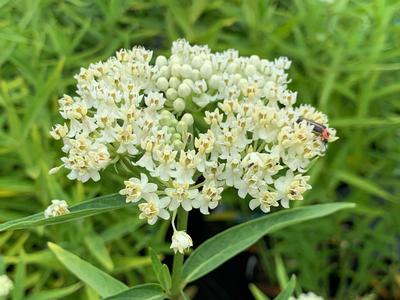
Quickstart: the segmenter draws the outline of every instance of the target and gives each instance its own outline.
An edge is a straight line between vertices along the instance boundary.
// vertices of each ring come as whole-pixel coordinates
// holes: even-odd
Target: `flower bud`
[[[182,138],[181,134],[177,133],[173,133],[175,134],[172,134],[172,139],[173,141],[178,140],[180,141]],[[178,125],[179,127],[179,122]]]
[[[179,252],[182,254],[191,247],[193,246],[193,243],[191,237],[184,231],[175,231],[172,237],[172,242],[170,248],[174,250],[175,254],[177,252]]]
[[[212,75],[209,81],[209,83],[210,87],[214,89],[218,89],[220,86],[222,82],[222,80],[220,76],[213,74],[215,75]]]
[[[184,148],[184,144],[183,142],[179,140],[175,140],[173,143],[173,146],[175,150],[183,150]]]
[[[254,55],[250,56],[250,60],[249,58],[250,63],[256,66],[258,66],[260,63],[260,57],[256,55]]]
[[[247,76],[251,76],[256,74],[257,70],[255,66],[250,64],[248,64],[245,69],[245,73]]]
[[[201,67],[203,63],[203,61],[200,56],[195,56],[194,58],[193,56],[192,63],[191,61],[193,67],[197,69],[201,68]]]
[[[169,60],[171,65],[178,64],[182,63],[181,62],[181,58],[178,56],[174,54],[175,55],[171,55]]]
[[[62,166],[55,167],[49,170],[48,174],[51,175],[53,175],[57,173],[64,165],[60,165]]]
[[[170,126],[171,124],[171,118],[167,117],[162,117],[159,122],[160,125],[163,126]]]
[[[231,74],[235,73],[238,65],[234,62],[233,62],[228,65],[226,71],[227,69],[227,72]]]
[[[166,110],[162,110],[161,113],[161,118],[172,118],[172,113],[170,111]]]
[[[186,133],[188,129],[188,125],[184,122],[183,121],[179,121],[176,127],[177,131],[178,132],[182,134]],[[174,137],[173,138],[174,140]]]
[[[5,275],[0,275],[0,298],[5,297],[7,297],[13,288],[13,283],[9,278],[8,276],[4,274]]]
[[[239,80],[238,85],[239,88],[242,89],[246,87],[247,87],[248,83],[246,79],[243,78]]]
[[[190,65],[186,64],[184,64],[181,68],[181,76],[185,78],[190,78],[192,74],[192,69]]]
[[[187,113],[183,115],[181,119],[182,122],[187,123],[185,124],[189,127],[193,125],[194,121],[193,116],[190,114]]]
[[[163,66],[166,66],[168,63],[167,58],[164,56],[161,55],[157,57],[156,60],[155,64],[160,68]]]
[[[174,76],[170,78],[169,83],[170,87],[175,88],[173,89],[177,89],[178,88],[180,83],[181,83],[179,79],[176,77]]]
[[[168,100],[175,100],[178,96],[177,90],[173,88],[169,88],[166,92],[166,96]]]
[[[212,74],[212,66],[210,62],[208,61],[207,61],[201,66],[200,71],[200,75],[204,78],[209,79]]]
[[[184,111],[185,109],[185,101],[181,98],[177,98],[173,103],[173,107],[175,112],[180,113]]]
[[[188,97],[191,93],[191,88],[185,83],[183,83],[179,85],[178,90],[178,95],[181,97]]]
[[[169,78],[170,76],[170,70],[168,66],[162,66],[160,69],[160,75],[163,77]]]
[[[192,74],[191,79],[195,81],[200,79],[200,72],[198,70],[194,69],[192,72]]]
[[[184,79],[182,82],[190,87],[192,87],[194,83],[193,82],[191,79]]]
[[[176,77],[180,76],[181,72],[181,66],[178,64],[173,64],[171,67],[171,74]]]
[[[161,77],[157,79],[156,85],[159,89],[163,91],[167,90],[169,86],[168,81],[165,77]]]

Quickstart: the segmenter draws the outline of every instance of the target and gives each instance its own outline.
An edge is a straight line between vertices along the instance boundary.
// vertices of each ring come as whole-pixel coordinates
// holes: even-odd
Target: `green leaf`
[[[282,259],[280,255],[276,254],[275,256],[276,272],[278,281],[281,288],[285,288],[287,285],[289,281],[285,267]]]
[[[152,263],[153,270],[156,275],[159,282],[164,290],[167,291],[171,288],[171,277],[170,272],[167,265],[161,263],[154,250],[150,248],[149,250]]]
[[[16,270],[14,277],[14,286],[11,294],[12,296],[12,300],[21,300],[25,298],[25,288],[27,276],[26,271],[26,256],[25,252],[21,249],[20,254],[19,261],[17,265]]]
[[[74,293],[82,287],[82,283],[76,283],[76,284],[63,288],[48,290],[41,291],[27,298],[26,300],[44,300],[61,299],[65,297]]]
[[[274,300],[288,300],[292,295],[295,288],[296,283],[296,279],[295,275],[292,275],[292,276],[286,287]]]
[[[161,272],[162,265],[157,256],[155,252],[152,248],[149,249],[152,265],[154,272],[156,274],[157,278]]]
[[[104,300],[161,300],[166,298],[166,296],[164,295],[160,285],[156,284],[142,284],[144,285],[139,285],[129,289],[125,291],[107,298]]]
[[[3,275],[5,272],[6,265],[5,264],[3,256],[0,255],[0,275]]]
[[[255,300],[268,300],[268,297],[254,284],[249,284],[249,288]]]
[[[364,178],[352,173],[345,171],[335,171],[334,175],[341,180],[342,180],[353,186],[362,190],[368,193],[392,202],[398,203],[398,201],[396,201],[395,197],[388,192],[372,181],[368,179]]]
[[[172,281],[169,269],[167,265],[165,264],[162,265],[160,280],[162,287],[167,291],[169,291],[171,287],[172,283]]]
[[[263,236],[267,234],[292,225],[308,220],[325,216],[342,209],[354,207],[354,203],[334,203],[330,204],[323,204],[296,208],[285,210],[253,220],[230,228],[216,235],[205,242],[192,252],[186,261],[183,268],[183,280],[187,283],[195,280],[215,269],[226,261],[247,248],[253,244]]]
[[[62,223],[106,212],[128,206],[123,196],[116,194],[113,194],[105,196],[99,197],[86,201],[80,203],[74,206],[70,207],[70,213],[63,215],[46,219],[43,212],[19,219],[14,220],[1,224],[0,225],[0,231],[22,229],[24,229],[42,225],[44,226]]]
[[[85,244],[90,252],[97,260],[100,263],[109,271],[113,270],[114,269],[114,265],[109,253],[104,242],[102,238],[94,234],[90,236],[85,238]]]
[[[108,297],[115,294],[125,290],[129,287],[107,274],[75,255],[69,252],[57,245],[52,243],[48,243],[49,248],[56,256],[61,263],[70,271],[81,280],[89,285],[97,292],[103,297]]]

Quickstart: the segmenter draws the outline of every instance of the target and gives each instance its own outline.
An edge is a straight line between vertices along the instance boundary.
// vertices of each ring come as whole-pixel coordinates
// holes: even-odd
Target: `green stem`
[[[181,278],[182,280],[182,270],[184,259],[184,255],[178,252],[174,254],[173,265],[172,277],[171,296],[171,300],[178,300],[180,296],[182,285]],[[186,231],[187,227],[188,219],[188,212],[183,209],[179,206],[177,218],[178,218],[177,230],[182,231],[180,230]]]

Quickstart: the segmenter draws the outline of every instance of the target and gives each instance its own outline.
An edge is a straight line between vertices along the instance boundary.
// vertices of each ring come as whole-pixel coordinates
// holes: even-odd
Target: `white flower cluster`
[[[140,47],[120,51],[106,61],[92,64],[77,75],[77,96],[73,97],[66,95],[59,100],[61,115],[68,123],[55,125],[51,133],[54,138],[63,140],[66,155],[62,158],[63,166],[69,170],[68,178],[83,181],[100,179],[100,171],[112,164],[122,162],[135,169],[140,178],[133,177],[125,181],[125,188],[120,191],[127,201],[137,203],[141,212],[140,217],[153,224],[160,218],[167,219],[180,207],[187,211],[198,209],[204,214],[217,207],[221,199],[221,193],[227,188],[232,187],[236,189],[240,198],[248,199],[251,210],[258,207],[264,212],[269,212],[272,206],[289,207],[290,200],[302,200],[304,192],[312,187],[308,183],[309,176],[304,175],[311,161],[325,153],[327,143],[336,140],[335,131],[329,128],[327,116],[308,105],[295,106],[297,93],[286,89],[289,81],[286,71],[291,63],[285,56],[271,61],[256,56],[242,57],[235,49],[213,54],[207,46],[191,46],[186,40],[179,40],[173,43],[171,57],[159,56],[155,58],[155,64],[151,64],[152,52]],[[50,171],[56,172],[61,166]]]
[[[289,300],[323,300],[325,299],[321,297],[312,292],[307,292],[309,293],[304,293],[299,295],[297,298],[293,297],[290,297]]]
[[[0,297],[6,297],[10,292],[13,288],[13,284],[12,282],[7,275],[3,274],[5,275],[0,275]]]
[[[45,213],[44,211],[45,218],[55,217],[58,216],[66,214],[70,212],[68,208],[68,204],[63,200],[52,200],[52,204],[46,208]]]

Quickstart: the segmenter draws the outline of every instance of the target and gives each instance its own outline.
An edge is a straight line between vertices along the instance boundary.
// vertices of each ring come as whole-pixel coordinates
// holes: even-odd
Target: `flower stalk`
[[[182,283],[182,271],[184,259],[184,255],[178,251],[174,255],[173,263],[172,278],[172,282],[170,300],[178,300],[180,296],[182,288],[183,288]],[[188,222],[188,212],[180,207],[177,214],[177,230],[181,231],[186,231]]]

